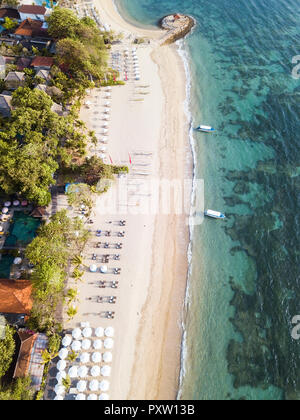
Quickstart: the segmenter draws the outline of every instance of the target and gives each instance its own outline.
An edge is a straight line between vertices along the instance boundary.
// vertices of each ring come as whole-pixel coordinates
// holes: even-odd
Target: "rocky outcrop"
[[[166,16],[159,21],[159,26],[163,29],[167,31],[166,35],[162,40],[162,45],[170,44],[180,39],[185,37],[192,29],[196,23],[195,19],[189,16],[180,14],[170,15]]]

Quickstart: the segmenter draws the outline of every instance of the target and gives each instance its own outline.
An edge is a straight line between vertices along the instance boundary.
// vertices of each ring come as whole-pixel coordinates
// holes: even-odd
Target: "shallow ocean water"
[[[117,0],[118,5],[124,17],[139,25],[155,25],[162,16],[176,12],[190,14],[197,19],[197,27],[183,43],[190,57],[191,89],[190,108],[195,124],[203,123],[214,126],[217,130],[215,135],[193,134],[197,162],[196,177],[205,180],[205,207],[223,211],[228,215],[226,222],[207,220],[193,231],[192,264],[189,286],[181,386],[178,398],[187,399],[300,399],[300,342],[293,340],[291,334],[293,317],[300,314],[299,232],[300,170],[299,132],[300,126],[300,80],[292,77],[293,66],[292,58],[300,54],[300,3],[293,0],[242,0],[238,2],[229,0]]]

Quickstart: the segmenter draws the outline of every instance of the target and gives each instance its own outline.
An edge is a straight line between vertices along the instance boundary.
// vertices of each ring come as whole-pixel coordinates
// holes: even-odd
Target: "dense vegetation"
[[[5,337],[0,339],[0,378],[1,378],[5,375],[9,368],[12,362],[14,353],[15,351],[15,342],[13,337],[14,337],[15,329],[7,325],[5,328]]]
[[[50,333],[56,332],[57,328],[57,308],[62,309],[65,297],[64,290],[68,267],[72,260],[77,256],[81,254],[89,237],[89,232],[85,229],[82,221],[77,218],[73,220],[67,216],[66,209],[52,216],[49,223],[42,226],[39,230],[38,235],[26,249],[26,256],[30,262],[34,265],[34,269],[31,279],[33,283],[33,298],[34,302],[31,314],[29,325],[31,328]]]

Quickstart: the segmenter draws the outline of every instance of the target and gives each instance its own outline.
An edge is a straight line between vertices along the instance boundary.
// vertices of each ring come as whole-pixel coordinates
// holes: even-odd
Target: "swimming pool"
[[[10,277],[10,269],[13,263],[15,257],[11,255],[5,254],[4,253],[1,257],[0,262],[0,278],[3,279],[9,279]]]
[[[13,247],[20,248],[24,248],[33,240],[36,235],[36,232],[41,223],[41,221],[24,213],[19,211],[14,211],[13,221],[10,226],[9,231],[9,235],[6,240],[4,244],[4,248],[9,248]]]

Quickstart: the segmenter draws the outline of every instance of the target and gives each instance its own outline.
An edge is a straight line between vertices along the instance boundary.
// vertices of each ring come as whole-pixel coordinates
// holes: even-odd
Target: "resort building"
[[[44,70],[50,70],[54,62],[54,59],[51,57],[38,56],[34,58],[31,63],[31,67],[33,67],[35,71]]]
[[[0,22],[2,22],[7,18],[14,20],[20,20],[20,15],[18,11],[18,10],[11,8],[1,8],[0,11]]]
[[[45,334],[32,333],[31,331],[23,330],[20,329],[18,332],[18,338],[19,352],[17,362],[15,368],[13,377],[16,378],[30,376],[32,381],[32,386],[37,390],[39,390],[41,385],[43,376],[44,366],[42,358],[42,352],[47,348],[48,340]]]
[[[14,71],[10,71],[12,72],[9,72],[4,80],[5,80],[6,85],[7,89],[14,90],[20,87],[21,86],[23,87],[25,84],[25,74],[21,72]]]
[[[31,282],[26,280],[22,280],[0,279],[0,315],[4,316],[4,317],[9,324],[14,325],[23,326],[26,320],[30,313],[32,306],[32,301],[31,296],[32,290],[32,286]]]
[[[0,57],[0,79],[4,80],[3,79],[5,78],[6,68],[6,63],[5,59],[1,54]]]
[[[46,28],[44,27],[43,22],[35,20],[28,18],[20,24],[17,28],[14,33],[14,37],[18,39],[28,39],[40,37],[43,38],[48,38],[49,40],[49,36]]]
[[[0,96],[0,113],[3,117],[7,118],[10,117],[12,108],[11,103],[12,97],[8,95],[2,94]]]
[[[20,19],[23,21],[27,19],[39,20],[44,22],[47,15],[47,10],[44,6],[32,5],[23,5],[18,8],[18,11],[20,15]]]
[[[17,60],[16,66],[17,64],[17,71],[21,72],[26,68],[28,68],[31,62],[31,58],[21,57]]]

